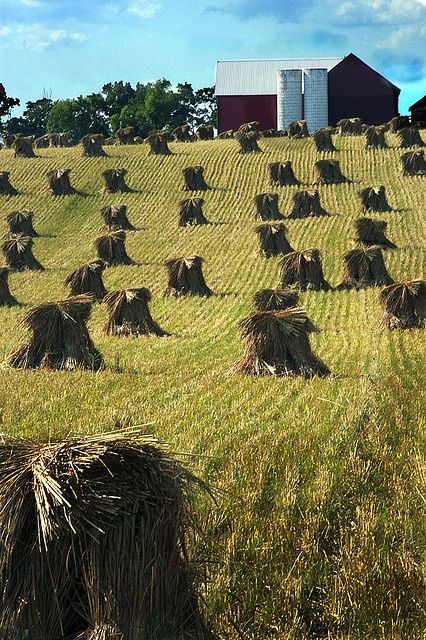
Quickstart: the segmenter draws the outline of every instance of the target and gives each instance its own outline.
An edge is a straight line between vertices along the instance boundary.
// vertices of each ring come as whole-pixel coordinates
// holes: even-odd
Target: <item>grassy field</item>
[[[8,171],[19,196],[1,196],[0,232],[6,232],[5,214],[23,207],[34,211],[34,226],[43,236],[35,240],[34,253],[47,271],[10,274],[10,288],[23,306],[0,310],[0,361],[26,336],[20,322],[30,305],[67,296],[63,281],[68,273],[95,256],[93,244],[102,223],[99,208],[108,204],[127,204],[129,220],[140,230],[127,236],[127,251],[138,265],[106,269],[103,276],[107,289],[146,286],[153,292],[152,315],[172,337],[133,339],[103,337],[106,309],[95,305],[89,326],[95,342],[106,358],[107,369],[100,373],[25,372],[0,368],[0,415],[2,431],[40,440],[72,433],[92,433],[132,425],[167,442],[172,450],[190,455],[185,462],[218,490],[217,503],[201,498],[198,505],[206,535],[196,551],[209,579],[203,593],[214,628],[227,638],[305,638],[418,640],[426,627],[425,528],[426,475],[424,462],[426,410],[425,331],[390,332],[381,328],[378,290],[302,293],[302,304],[321,332],[312,337],[313,348],[334,373],[329,379],[251,378],[234,375],[230,369],[243,350],[236,323],[250,312],[252,295],[257,289],[278,285],[278,260],[259,256],[252,199],[256,193],[278,190],[281,212],[288,213],[296,187],[271,188],[268,184],[267,163],[290,158],[297,177],[310,185],[315,180],[314,163],[320,157],[336,157],[352,183],[319,187],[322,204],[331,216],[286,222],[290,244],[298,250],[315,246],[322,251],[325,277],[336,286],[343,275],[342,253],[353,246],[353,222],[359,215],[358,189],[383,184],[394,212],[371,215],[388,221],[388,237],[400,247],[384,254],[388,271],[395,280],[426,278],[426,178],[402,177],[396,137],[388,133],[389,150],[365,152],[363,138],[337,138],[335,154],[316,154],[312,140],[261,139],[262,154],[239,156],[236,140],[171,144],[171,157],[149,157],[145,146],[107,147],[108,158],[81,158],[81,148],[38,150],[36,159],[13,159],[11,150],[0,150],[0,169]],[[211,299],[162,299],[167,280],[163,260],[195,253],[205,258],[204,275],[215,294]],[[177,203],[183,198],[181,168],[201,163],[212,189],[205,194],[204,214],[213,224],[195,228],[177,227]],[[58,198],[46,195],[46,171],[56,168],[71,168],[71,181],[80,194]],[[128,168],[127,181],[135,193],[101,196],[101,171],[112,166]]]

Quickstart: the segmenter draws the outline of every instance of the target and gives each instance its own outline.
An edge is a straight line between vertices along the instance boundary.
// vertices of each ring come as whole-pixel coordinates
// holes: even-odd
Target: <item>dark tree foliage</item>
[[[12,117],[4,124],[4,134],[10,134],[21,133],[25,136],[33,136],[37,138],[43,135],[46,131],[47,118],[53,102],[50,98],[44,97],[33,102],[29,100],[26,104],[26,108],[21,117]]]
[[[19,106],[21,101],[17,98],[13,98],[7,95],[4,85],[0,82],[0,118],[4,116],[9,114],[11,109],[15,106]]]

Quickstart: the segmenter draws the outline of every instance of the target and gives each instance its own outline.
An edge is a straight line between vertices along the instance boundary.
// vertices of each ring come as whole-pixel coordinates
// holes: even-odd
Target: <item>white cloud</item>
[[[356,26],[358,23],[361,27],[366,24],[393,24],[397,25],[402,22],[407,23],[411,23],[423,13],[423,8],[426,7],[426,0],[345,0],[337,4],[334,0],[329,0],[330,9],[335,20],[340,21],[342,26],[347,25]]]
[[[29,49],[40,51],[59,44],[68,45],[82,43],[88,39],[87,34],[76,32],[72,32],[62,29],[50,29],[39,23],[26,24],[14,23],[0,27],[0,37],[4,39],[4,43],[8,44],[16,48]]]
[[[141,18],[145,19],[153,17],[162,7],[161,3],[151,2],[148,0],[133,0],[128,6],[127,11],[136,15]]]

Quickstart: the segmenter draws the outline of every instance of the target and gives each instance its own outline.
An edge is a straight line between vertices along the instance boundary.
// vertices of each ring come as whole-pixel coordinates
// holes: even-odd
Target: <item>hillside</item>
[[[381,329],[378,290],[311,292],[301,294],[302,305],[321,332],[312,336],[312,347],[334,373],[328,379],[254,378],[239,376],[229,371],[243,350],[237,323],[250,312],[252,295],[257,289],[278,285],[278,258],[266,259],[259,256],[252,196],[265,191],[278,191],[281,211],[286,215],[297,187],[270,188],[266,169],[269,162],[290,159],[297,177],[311,185],[315,179],[314,163],[319,157],[311,140],[261,139],[262,154],[239,156],[236,140],[170,144],[171,157],[148,157],[146,146],[106,147],[108,158],[82,158],[80,148],[38,150],[36,159],[14,159],[12,150],[0,150],[0,166],[20,193],[15,197],[1,196],[0,232],[6,233],[5,214],[24,207],[34,212],[34,226],[43,236],[35,239],[34,252],[47,271],[10,274],[10,289],[24,306],[0,310],[0,358],[2,362],[26,334],[19,322],[30,305],[67,296],[63,281],[67,274],[96,255],[92,244],[102,223],[99,208],[108,204],[127,204],[129,220],[140,230],[127,236],[127,252],[139,264],[106,269],[103,276],[107,289],[145,285],[153,292],[152,315],[172,337],[134,339],[108,338],[101,335],[107,312],[103,305],[95,305],[89,326],[96,345],[105,356],[107,369],[100,373],[25,372],[0,368],[1,429],[16,435],[44,439],[70,433],[91,433],[134,424],[166,441],[174,451],[192,455],[186,462],[219,491],[216,504],[206,498],[199,506],[206,537],[199,550],[210,578],[205,595],[210,620],[225,637],[329,638],[420,639],[426,625],[424,555],[425,531],[422,515],[426,492],[424,467],[426,412],[425,332],[413,330],[402,332]],[[395,280],[426,278],[426,178],[402,177],[396,136],[387,133],[390,150],[365,152],[363,138],[334,138],[338,151],[320,157],[336,157],[352,183],[319,187],[322,204],[331,216],[286,222],[289,242],[297,249],[317,247],[322,251],[325,277],[335,287],[343,274],[342,254],[353,245],[353,222],[359,215],[358,189],[383,183],[393,212],[371,216],[388,221],[387,235],[400,248],[384,253],[388,271]],[[205,258],[204,275],[215,295],[208,299],[164,299],[161,294],[166,285],[165,259],[196,253]],[[177,203],[183,198],[181,168],[201,164],[211,190],[205,193],[204,213],[212,224],[193,228],[177,227]],[[80,194],[58,198],[46,195],[46,171],[58,168],[71,168],[71,182]],[[124,166],[133,193],[101,196],[102,170]]]

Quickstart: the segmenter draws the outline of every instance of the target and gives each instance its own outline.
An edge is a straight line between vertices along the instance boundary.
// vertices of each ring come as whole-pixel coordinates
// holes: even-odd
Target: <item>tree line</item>
[[[77,142],[83,136],[89,133],[100,133],[108,137],[115,134],[118,128],[133,126],[138,136],[145,137],[151,131],[157,129],[173,130],[177,126],[187,123],[194,127],[204,124],[216,125],[216,105],[214,95],[214,87],[205,87],[195,91],[190,83],[181,83],[174,86],[169,80],[160,79],[153,82],[132,84],[128,82],[118,81],[105,84],[100,92],[74,98],[54,101],[50,98],[45,96],[35,101],[28,101],[22,115],[18,117],[10,117],[11,108],[20,104],[19,99],[8,97],[4,88],[0,83],[0,132],[2,136],[17,133],[38,138],[46,133],[57,132],[69,133],[70,142]]]

